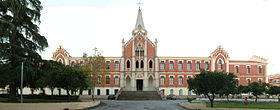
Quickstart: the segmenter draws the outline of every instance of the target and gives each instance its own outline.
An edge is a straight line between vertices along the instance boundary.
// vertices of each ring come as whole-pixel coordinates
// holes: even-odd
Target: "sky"
[[[280,0],[141,0],[142,3],[141,8],[145,27],[148,32],[148,38],[152,41],[158,40],[158,56],[195,57],[207,57],[220,45],[228,52],[231,60],[249,60],[252,55],[256,55],[268,59],[268,74],[280,73],[280,53],[279,49],[280,45],[278,40],[280,36]],[[72,57],[81,57],[85,52],[92,56],[95,47],[102,52],[103,56],[115,56],[120,57],[122,50],[122,39],[128,41],[132,36],[132,30],[134,29],[139,6],[137,4],[140,0],[42,0],[43,9],[41,13],[40,33],[48,39],[49,47],[45,51],[40,53],[43,59],[51,59],[54,52],[61,44]]]

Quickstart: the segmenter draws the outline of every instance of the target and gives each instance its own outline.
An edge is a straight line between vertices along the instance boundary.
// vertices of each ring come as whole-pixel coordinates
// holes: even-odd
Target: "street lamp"
[[[24,62],[25,62],[27,58],[25,57],[29,54],[27,53],[26,52],[22,59],[21,66],[21,103],[23,103],[23,68]]]

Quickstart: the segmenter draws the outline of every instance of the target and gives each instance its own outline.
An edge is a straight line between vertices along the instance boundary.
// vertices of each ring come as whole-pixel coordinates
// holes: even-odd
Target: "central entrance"
[[[137,91],[142,91],[143,89],[143,80],[141,79],[137,79],[139,80],[136,80]]]

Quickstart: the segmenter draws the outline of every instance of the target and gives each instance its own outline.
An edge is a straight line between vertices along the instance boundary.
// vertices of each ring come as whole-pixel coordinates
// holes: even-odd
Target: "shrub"
[[[190,103],[197,98],[187,98],[188,102]]]

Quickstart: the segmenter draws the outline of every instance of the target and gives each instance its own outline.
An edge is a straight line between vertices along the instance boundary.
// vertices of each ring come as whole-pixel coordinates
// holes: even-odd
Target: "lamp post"
[[[21,67],[21,103],[23,103],[23,68],[24,62],[25,62],[27,58],[25,57],[29,54],[26,53],[24,57],[22,58]]]

